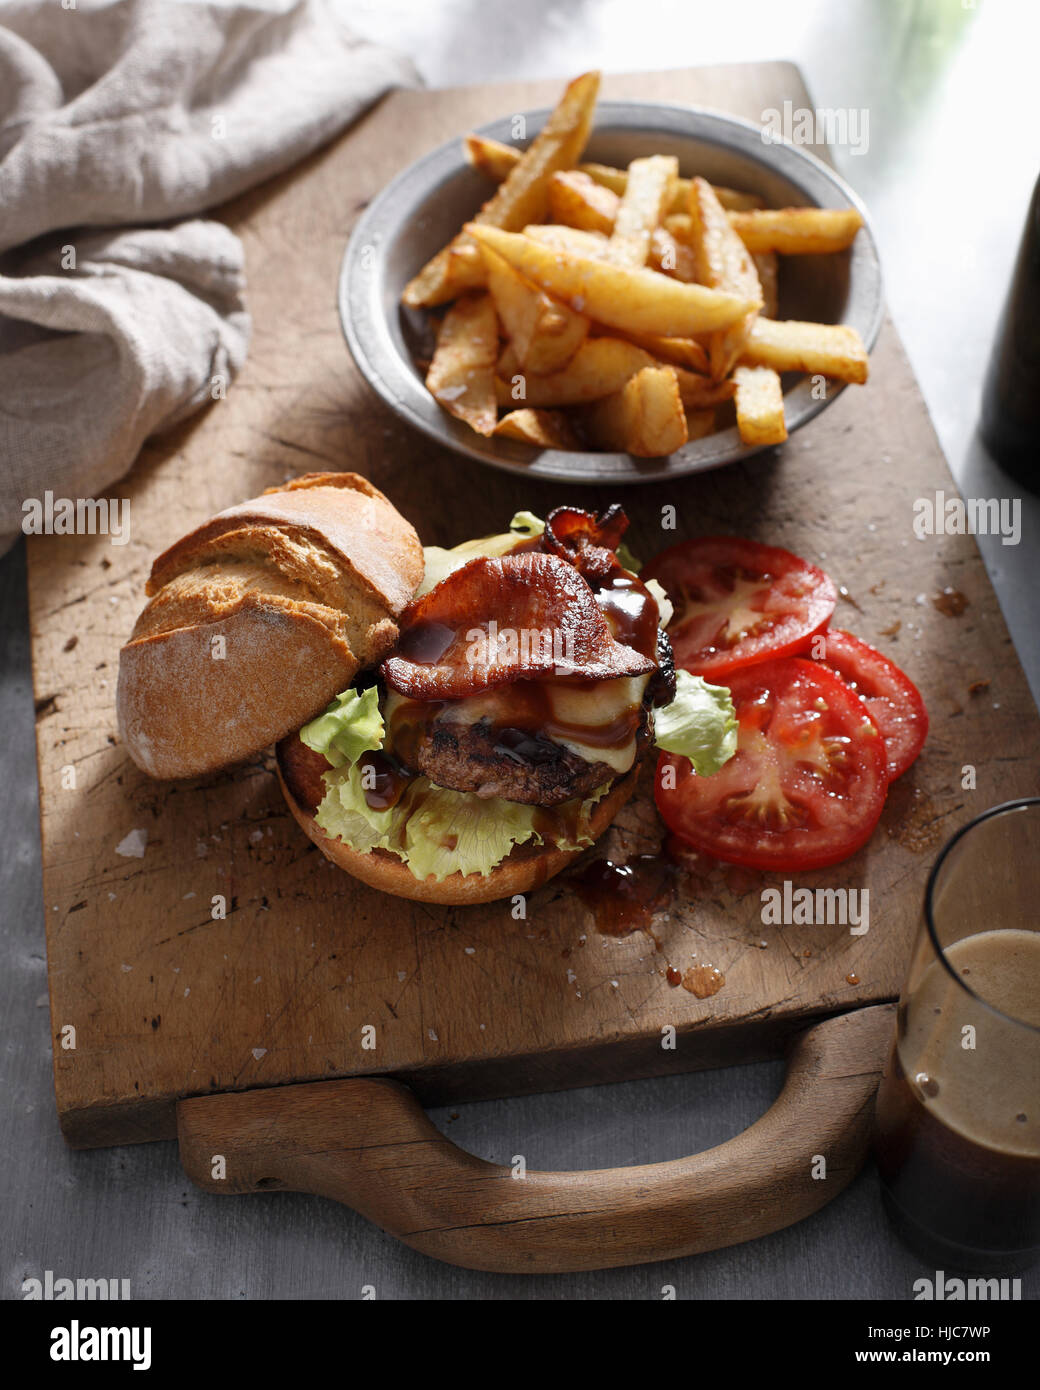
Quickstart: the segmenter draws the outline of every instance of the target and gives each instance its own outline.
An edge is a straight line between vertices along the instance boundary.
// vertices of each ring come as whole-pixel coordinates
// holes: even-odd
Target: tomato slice
[[[827,866],[848,858],[868,840],[880,816],[887,790],[885,746],[862,701],[838,675],[822,664],[794,657],[758,663],[737,672],[728,680],[739,726],[737,753],[713,776],[697,777],[686,758],[663,753],[658,764],[654,799],[670,831],[697,849],[724,861],[767,870],[803,870]]]
[[[804,653],[813,636],[828,624],[838,598],[834,584],[822,570],[785,550],[734,537],[707,537],[679,543],[655,558],[640,575],[660,581],[676,609],[668,630],[677,666],[715,680],[757,661]]]
[[[919,690],[900,668],[882,653],[851,634],[842,630],[828,629],[812,647],[812,655],[824,661],[844,679],[861,698],[884,739],[887,755],[887,774],[890,781],[902,775],[913,763],[923,747],[929,727],[928,714]]]

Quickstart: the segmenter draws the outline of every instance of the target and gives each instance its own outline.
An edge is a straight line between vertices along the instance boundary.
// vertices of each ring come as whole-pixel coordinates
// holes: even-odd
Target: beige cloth
[[[388,88],[415,80],[409,62],[347,33],[321,0],[304,0],[286,13],[180,0],[123,0],[101,7],[86,0],[67,10],[56,0],[0,8],[0,551],[18,535],[27,498],[96,496],[128,470],[145,438],[183,419],[232,379],[244,360],[250,336],[240,242],[223,224],[194,216],[293,164],[347,126]]]

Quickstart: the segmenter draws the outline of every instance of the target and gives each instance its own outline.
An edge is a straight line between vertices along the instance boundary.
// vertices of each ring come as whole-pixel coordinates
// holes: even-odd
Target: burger
[[[551,878],[600,837],[635,790],[640,770],[654,747],[688,756],[702,775],[714,772],[735,748],[735,727],[728,692],[674,669],[665,628],[671,608],[659,584],[639,580],[637,561],[624,549],[625,513],[617,505],[598,516],[574,507],[556,508],[543,521],[526,511],[515,515],[507,532],[444,549],[426,548],[424,577],[400,619],[395,649],[336,696],[323,712],[277,745],[281,784],[294,817],[327,858],[376,889],[405,898],[450,904],[478,903],[523,894]]]
[[[153,778],[194,778],[258,756],[274,744],[281,787],[295,819],[329,860],[376,889],[405,898],[444,904],[476,903],[524,894],[556,874],[597,840],[630,797],[653,748],[687,756],[698,774],[711,775],[736,749],[736,725],[728,691],[674,668],[664,627],[672,610],[660,585],[639,579],[639,565],[623,544],[628,519],[617,505],[598,515],[573,507],[558,507],[544,519],[518,512],[506,532],[446,548],[421,547],[416,531],[379,490],[354,473],[313,473],[223,510],[158,556],[146,586],[150,599],[120,655],[117,706],[121,739],[140,768]]]

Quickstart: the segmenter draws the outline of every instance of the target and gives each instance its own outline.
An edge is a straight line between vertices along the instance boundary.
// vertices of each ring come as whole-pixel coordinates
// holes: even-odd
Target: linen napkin
[[[352,36],[322,0],[303,0],[284,12],[183,0],[119,0],[109,4],[36,0],[0,10],[0,553],[21,531],[27,499],[95,497],[128,470],[145,438],[177,423],[225,389],[244,361],[250,336],[241,245],[226,225],[196,215],[294,164],[347,126],[390,87],[416,81],[408,60]]]

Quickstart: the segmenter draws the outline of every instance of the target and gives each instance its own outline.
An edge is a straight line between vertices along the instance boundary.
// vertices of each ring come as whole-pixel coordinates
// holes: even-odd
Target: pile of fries
[[[626,170],[579,162],[591,127],[599,84],[598,72],[575,78],[538,136],[525,151],[472,135],[465,140],[468,161],[500,185],[489,201],[404,289],[403,302],[411,308],[446,306],[425,384],[441,406],[483,436],[504,436],[544,448],[619,451],[649,458],[664,455],[732,423],[733,401],[740,437],[748,445],[770,445],[787,439],[780,372],[799,371],[859,384],[867,380],[867,353],[852,327],[777,320],[777,255],[837,253],[850,245],[863,221],[857,211],[804,208],[766,210],[756,196],[710,185],[704,178],[680,178],[676,158],[657,154],[634,160]]]

